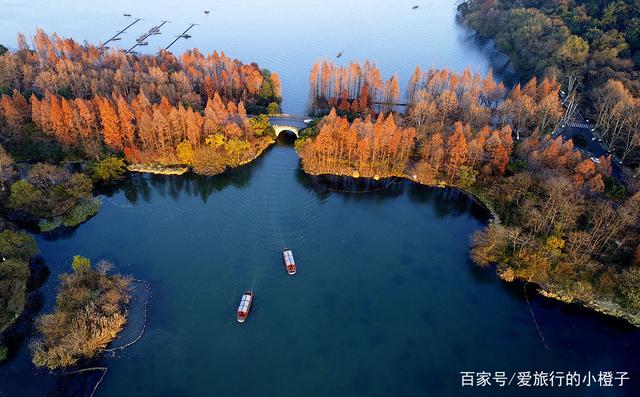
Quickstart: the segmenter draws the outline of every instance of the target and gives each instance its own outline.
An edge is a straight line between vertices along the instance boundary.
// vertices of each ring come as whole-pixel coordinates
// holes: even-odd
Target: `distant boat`
[[[283,251],[283,253],[285,268],[289,275],[294,275],[296,272],[296,266],[291,249],[285,248]]]
[[[414,9],[414,10],[419,8],[419,5],[415,5],[411,8],[413,9]]]
[[[206,14],[209,14],[211,12],[208,10],[204,10],[205,15]]]
[[[131,17],[131,14],[126,13],[122,14],[126,17]]]
[[[252,304],[253,296],[253,291],[246,291],[243,295],[237,311],[237,321],[242,323],[247,319]]]
[[[112,41],[116,41],[121,40],[121,37],[116,37],[111,39]]]
[[[340,58],[343,54],[343,50],[342,50],[340,51],[339,51],[336,57],[336,58]]]
[[[188,39],[192,37],[192,36],[187,34],[183,34],[179,37],[186,39]]]

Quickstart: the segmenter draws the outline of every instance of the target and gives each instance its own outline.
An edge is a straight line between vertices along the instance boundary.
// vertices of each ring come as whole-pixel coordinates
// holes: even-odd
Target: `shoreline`
[[[263,154],[265,150],[272,146],[277,140],[274,138],[264,144],[259,146],[257,152],[251,157],[241,161],[237,164],[225,166],[221,171],[210,174],[201,174],[194,171],[192,167],[181,164],[172,165],[150,164],[131,164],[126,166],[126,170],[131,173],[137,173],[174,176],[180,176],[192,171],[195,175],[209,176],[213,176],[222,174],[227,171],[243,166],[252,162],[259,158]]]
[[[624,321],[635,328],[640,328],[640,313],[636,314],[625,311],[619,304],[612,300],[595,300],[585,301],[564,293],[561,290],[555,291],[548,286],[544,286],[534,283],[528,282],[536,287],[536,292],[542,296],[560,302],[567,304],[576,304],[593,312]],[[372,176],[360,176],[348,175],[343,172],[331,173],[322,172],[318,173],[306,170],[301,162],[300,168],[308,175],[319,177],[325,175],[344,177],[356,179],[362,178],[367,179],[379,180],[396,178],[409,181],[418,185],[433,188],[448,188],[455,189],[465,194],[487,211],[490,216],[487,225],[493,222],[501,223],[499,216],[488,200],[484,199],[475,192],[453,185],[448,185],[443,182],[436,184],[426,184],[406,174],[396,175],[391,174],[382,176],[376,175]],[[496,267],[496,276],[502,281],[507,283],[522,282],[528,281],[522,278],[506,279]]]

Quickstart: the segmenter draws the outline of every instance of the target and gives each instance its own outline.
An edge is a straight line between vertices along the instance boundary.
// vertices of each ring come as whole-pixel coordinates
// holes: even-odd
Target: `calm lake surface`
[[[151,37],[145,51],[154,51],[167,46],[192,23],[200,24],[190,31],[192,39],[179,41],[170,49],[176,54],[197,46],[202,52],[221,51],[246,63],[256,61],[262,67],[279,72],[283,86],[283,112],[300,114],[304,112],[308,97],[308,76],[314,61],[325,57],[339,64],[348,64],[350,60],[371,60],[377,63],[385,79],[398,72],[402,90],[416,66],[446,68],[460,71],[466,68],[484,73],[489,70],[487,54],[470,39],[471,34],[455,22],[455,5],[453,0],[418,1],[414,0],[359,0],[257,0],[216,2],[159,0],[147,1],[114,0],[107,2],[80,2],[69,0],[33,0],[28,2],[0,0],[0,42],[8,47],[15,46],[17,31],[31,36],[37,27],[60,35],[94,43],[103,42],[133,21],[135,17],[145,18],[122,35],[122,40],[110,43],[126,50],[134,44],[136,38],[164,20],[171,21],[162,27],[162,35]],[[342,49],[345,53],[339,60],[335,56]],[[413,4],[421,4],[420,8],[412,10]],[[123,13],[132,14],[132,18],[123,17]],[[210,10],[210,14],[204,15],[204,9]]]
[[[491,270],[478,269],[469,261],[469,236],[485,225],[485,213],[468,198],[453,191],[420,187],[401,181],[367,186],[313,179],[302,172],[292,145],[280,143],[248,166],[212,178],[131,175],[118,189],[104,194],[101,213],[68,235],[38,237],[39,248],[52,273],[41,291],[43,313],[53,308],[59,273],[70,271],[70,259],[75,254],[114,261],[118,270],[150,283],[152,294],[148,307],[148,327],[138,344],[88,365],[108,368],[96,396],[218,396],[239,395],[272,396],[456,396],[547,395],[570,396],[640,396],[639,334],[615,321],[529,295],[548,350],[538,334],[521,287],[504,285]],[[455,5],[450,1],[256,1],[217,3],[157,1],[151,7],[124,0],[104,4],[64,1],[0,2],[0,42],[12,44],[17,30],[31,35],[36,27],[97,43],[128,23],[122,12],[146,18],[124,35],[127,43],[161,19],[172,20],[150,46],[166,45],[191,22],[199,23],[190,41],[178,41],[175,53],[196,45],[204,51],[219,49],[246,62],[255,61],[282,74],[285,112],[304,112],[309,68],[315,59],[345,51],[340,61],[374,59],[387,77],[396,70],[403,86],[416,65],[488,71],[488,54],[475,45],[467,32],[455,22]],[[602,371],[630,371],[631,380],[622,388],[603,389],[596,387],[541,389],[460,388],[460,371],[577,371],[583,373]],[[26,339],[18,355],[0,368],[0,396],[89,395],[102,372],[89,372],[79,376],[62,376],[35,369],[30,363]],[[252,288],[257,296],[248,321],[240,326],[234,319],[241,293]],[[291,247],[298,263],[298,273],[290,278],[283,269],[281,249]],[[134,336],[144,319],[139,304],[132,312],[127,337]]]

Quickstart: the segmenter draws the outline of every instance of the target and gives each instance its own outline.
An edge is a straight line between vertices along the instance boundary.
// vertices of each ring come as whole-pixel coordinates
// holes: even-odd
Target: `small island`
[[[34,364],[52,369],[75,365],[81,360],[95,357],[115,338],[125,325],[128,313],[126,308],[130,298],[129,287],[131,279],[115,274],[108,274],[112,266],[109,262],[99,261],[93,269],[88,258],[74,256],[72,264],[73,273],[60,275],[60,287],[56,301],[56,307],[53,313],[43,315],[36,320],[38,336],[30,345]]]

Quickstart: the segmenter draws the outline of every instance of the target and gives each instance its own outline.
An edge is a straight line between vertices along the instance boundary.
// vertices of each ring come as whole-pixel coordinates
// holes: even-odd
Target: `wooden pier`
[[[191,36],[187,34],[189,30],[191,30],[194,26],[198,25],[193,23],[189,26],[189,27],[172,41],[165,49],[165,50],[169,50],[169,48],[173,45],[181,38],[187,39],[191,37]]]
[[[120,40],[120,35],[124,33],[131,27],[141,20],[141,18],[137,18],[136,20],[131,23],[123,29],[118,32],[113,36],[103,43],[102,43],[101,47],[105,48],[109,48],[105,46],[110,42],[118,40]]]
[[[160,29],[162,26],[169,22],[170,21],[162,21],[161,25],[154,26],[147,32],[139,37],[140,38],[136,39],[136,44],[126,51],[126,53],[131,53],[136,47],[141,46],[145,46],[149,44],[146,41],[149,37],[153,35],[157,35],[161,34]]]

